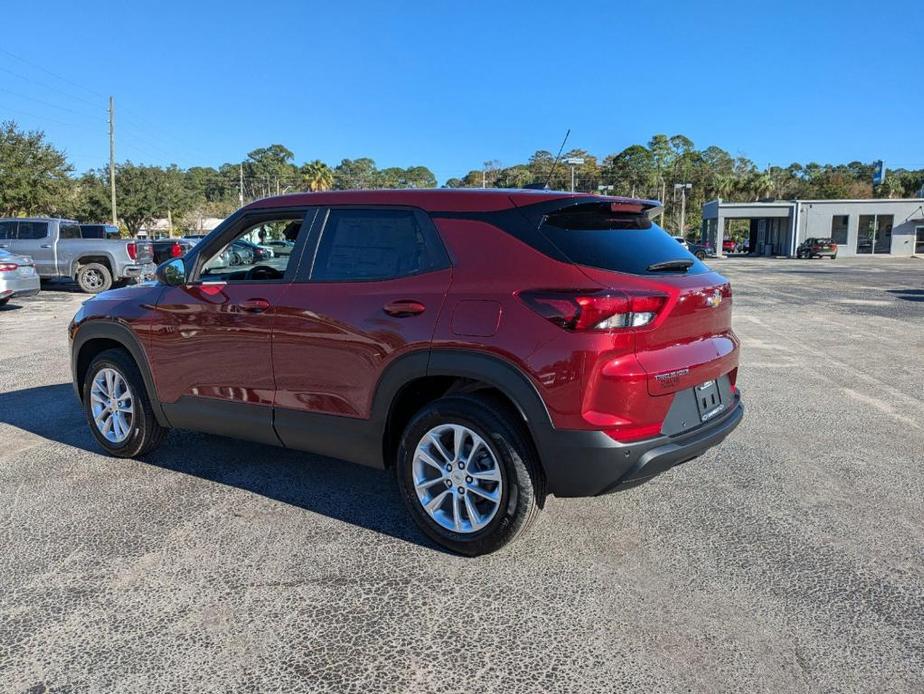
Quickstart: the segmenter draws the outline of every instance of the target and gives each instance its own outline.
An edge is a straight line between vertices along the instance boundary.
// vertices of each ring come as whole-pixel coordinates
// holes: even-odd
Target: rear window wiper
[[[670,260],[653,263],[647,267],[647,271],[654,272],[661,271],[680,270],[684,271],[688,269],[694,264],[692,260],[686,259],[673,259],[675,260]]]

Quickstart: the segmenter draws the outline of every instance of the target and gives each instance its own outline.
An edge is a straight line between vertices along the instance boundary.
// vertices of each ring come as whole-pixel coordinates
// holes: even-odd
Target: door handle
[[[411,300],[400,300],[391,302],[385,305],[382,309],[389,315],[397,317],[407,317],[423,313],[425,309],[425,305],[417,301]]]
[[[261,313],[269,309],[272,306],[268,300],[261,298],[254,298],[241,302],[238,306],[241,311],[251,313]]]
[[[50,249],[52,245],[48,244],[42,244],[40,247],[44,249]]]

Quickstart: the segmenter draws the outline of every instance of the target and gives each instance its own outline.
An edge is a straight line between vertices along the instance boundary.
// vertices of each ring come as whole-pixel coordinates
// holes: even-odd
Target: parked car
[[[255,260],[253,247],[239,240],[231,244],[229,250],[231,257],[230,263],[232,266],[249,265],[253,265]]]
[[[796,256],[801,259],[807,259],[815,257],[822,258],[826,256],[836,260],[838,247],[830,238],[809,238],[797,247]]]
[[[55,218],[0,218],[0,249],[19,255],[27,255],[33,259],[36,271],[41,279],[68,278],[74,279],[85,293],[96,293],[107,290],[115,284],[127,281],[153,277],[155,269],[150,243],[146,241],[126,240],[115,238],[84,238],[79,224],[75,221]]]
[[[265,242],[263,245],[269,247],[273,250],[274,254],[279,256],[290,255],[294,247],[294,242],[283,240],[273,240]]]
[[[738,242],[736,240],[728,238],[724,238],[722,243],[723,253],[734,253],[738,252],[740,247]]]
[[[5,306],[11,299],[32,296],[38,294],[40,290],[40,279],[34,268],[33,260],[25,256],[11,254],[7,251],[0,249],[0,307]]]
[[[186,239],[169,239],[160,239],[152,241],[152,246],[154,263],[159,265],[161,263],[172,258],[181,257],[194,247],[194,243]]]
[[[744,416],[737,387],[739,342],[731,328],[732,286],[651,222],[658,203],[586,194],[499,190],[314,192],[258,201],[236,212],[186,255],[158,267],[158,283],[114,290],[80,308],[69,327],[74,385],[94,437],[110,455],[140,457],[160,445],[170,426],[259,441],[394,470],[408,512],[430,538],[451,550],[472,556],[494,551],[522,533],[551,494],[563,497],[592,496],[628,488],[696,457],[723,440]],[[231,242],[267,222],[289,223],[298,251],[277,263],[231,270],[214,283],[208,260]]]
[[[715,255],[711,248],[705,245],[695,243],[687,241],[683,236],[672,236],[672,238],[698,259],[701,260],[705,259],[709,255]]]

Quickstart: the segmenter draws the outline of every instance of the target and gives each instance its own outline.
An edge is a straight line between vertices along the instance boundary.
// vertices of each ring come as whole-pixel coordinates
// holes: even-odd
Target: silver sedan
[[[5,306],[13,297],[24,297],[36,295],[40,290],[40,279],[35,270],[32,258],[25,256],[15,255],[0,249],[0,307]]]

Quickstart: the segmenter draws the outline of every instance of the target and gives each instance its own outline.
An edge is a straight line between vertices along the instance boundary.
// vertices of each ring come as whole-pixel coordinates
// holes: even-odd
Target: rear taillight
[[[652,323],[668,298],[662,294],[629,294],[617,291],[576,291],[532,290],[520,292],[518,296],[529,307],[547,319],[565,329],[573,331],[605,331],[645,326]]]
[[[177,258],[182,256],[183,254],[182,248],[178,242],[174,242],[171,248],[170,254],[172,258]]]
[[[133,242],[129,242],[127,245],[127,252],[131,260],[137,259],[137,244]]]
[[[9,263],[0,263],[0,272],[11,272],[17,270],[19,266],[17,264]]]

